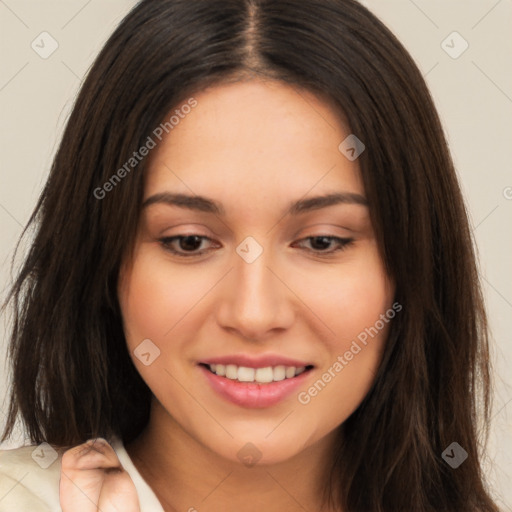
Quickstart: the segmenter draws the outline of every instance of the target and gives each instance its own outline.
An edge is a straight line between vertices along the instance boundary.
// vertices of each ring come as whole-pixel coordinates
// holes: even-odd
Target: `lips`
[[[200,362],[198,366],[213,390],[224,399],[239,406],[253,408],[263,408],[272,406],[283,400],[299,387],[308,377],[314,366],[306,361],[288,358],[276,355],[268,355],[256,357],[244,355],[211,358]]]

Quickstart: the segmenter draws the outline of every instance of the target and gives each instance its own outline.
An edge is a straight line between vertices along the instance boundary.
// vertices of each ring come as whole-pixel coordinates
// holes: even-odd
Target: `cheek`
[[[347,254],[347,258],[338,265],[313,272],[303,271],[299,280],[295,280],[299,287],[298,293],[308,307],[326,328],[324,339],[331,349],[343,352],[349,348],[352,341],[368,328],[372,327],[391,306],[394,290],[381,261],[375,243],[368,243],[366,247],[353,254]]]
[[[142,247],[135,255],[135,263],[126,274],[126,278],[119,290],[119,298],[129,345],[132,349],[145,338],[162,340],[187,313],[202,294],[200,290],[207,289],[207,284],[213,279],[199,271],[195,272],[178,271],[163,258],[156,258],[151,256],[152,252]]]
[[[206,276],[203,272],[177,271],[175,266],[169,264],[166,258],[161,255],[155,256],[153,247],[148,244],[141,244],[134,255],[133,265],[123,273],[118,292],[128,350],[138,372],[157,398],[163,403],[171,398],[175,410],[183,391],[171,376],[175,376],[179,382],[185,382],[187,377],[184,366],[176,363],[187,359],[187,336],[174,336],[179,330],[188,329],[189,335],[196,331],[189,323],[190,311],[207,290],[208,283],[212,281],[212,276]],[[151,355],[144,360],[143,355],[147,353]],[[183,413],[185,420],[187,415]]]
[[[370,389],[376,375],[389,330],[391,319],[395,314],[392,305],[394,288],[385,272],[376,247],[370,246],[368,251],[360,252],[357,259],[349,260],[327,276],[315,279],[316,293],[309,292],[309,305],[329,328],[329,333],[324,337],[324,342],[328,349],[315,381],[298,395],[298,402],[306,407],[311,415],[323,416],[327,425],[332,428],[343,422],[359,405]],[[304,293],[312,288],[313,282],[304,283]],[[390,310],[392,315],[385,316]]]

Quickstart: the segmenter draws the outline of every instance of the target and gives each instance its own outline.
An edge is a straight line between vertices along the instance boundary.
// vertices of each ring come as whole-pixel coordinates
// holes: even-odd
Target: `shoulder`
[[[10,450],[0,450],[0,512],[24,511],[53,512],[61,512],[59,501],[59,486],[61,461],[63,450],[58,450],[45,443],[40,445],[26,446]]]

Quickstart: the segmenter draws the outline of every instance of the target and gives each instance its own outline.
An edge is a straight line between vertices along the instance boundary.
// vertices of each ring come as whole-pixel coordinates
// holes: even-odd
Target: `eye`
[[[188,257],[199,256],[211,250],[211,248],[201,248],[203,243],[207,241],[214,243],[210,238],[201,235],[191,234],[189,235],[178,235],[170,237],[165,237],[159,240],[164,249],[179,257]],[[310,252],[314,253],[315,255],[327,257],[346,248],[355,241],[354,239],[325,235],[316,235],[318,236],[307,237],[294,243],[294,245],[302,245],[306,242],[310,242],[310,248],[305,248]]]
[[[344,238],[326,235],[318,235],[304,238],[295,243],[298,244],[310,241],[310,248],[308,250],[316,255],[323,256],[329,256],[336,252],[343,250],[353,243],[355,239],[349,238]],[[334,250],[332,247],[334,243]]]
[[[204,241],[208,241],[213,242],[209,237],[193,234],[191,235],[179,235],[170,237],[166,237],[159,240],[164,249],[176,255],[183,257],[188,257],[202,255],[209,249],[204,249],[198,251]]]

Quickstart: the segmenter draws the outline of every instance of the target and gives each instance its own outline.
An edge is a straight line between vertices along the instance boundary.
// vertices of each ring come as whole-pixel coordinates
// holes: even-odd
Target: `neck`
[[[178,425],[158,402],[153,401],[149,424],[136,440],[125,447],[141,475],[152,489],[166,511],[233,512],[243,510],[262,510],[266,512],[297,511],[318,511],[326,476],[325,470],[334,443],[335,431],[325,438],[285,461],[270,465],[259,465],[249,466],[223,458],[195,439]]]

